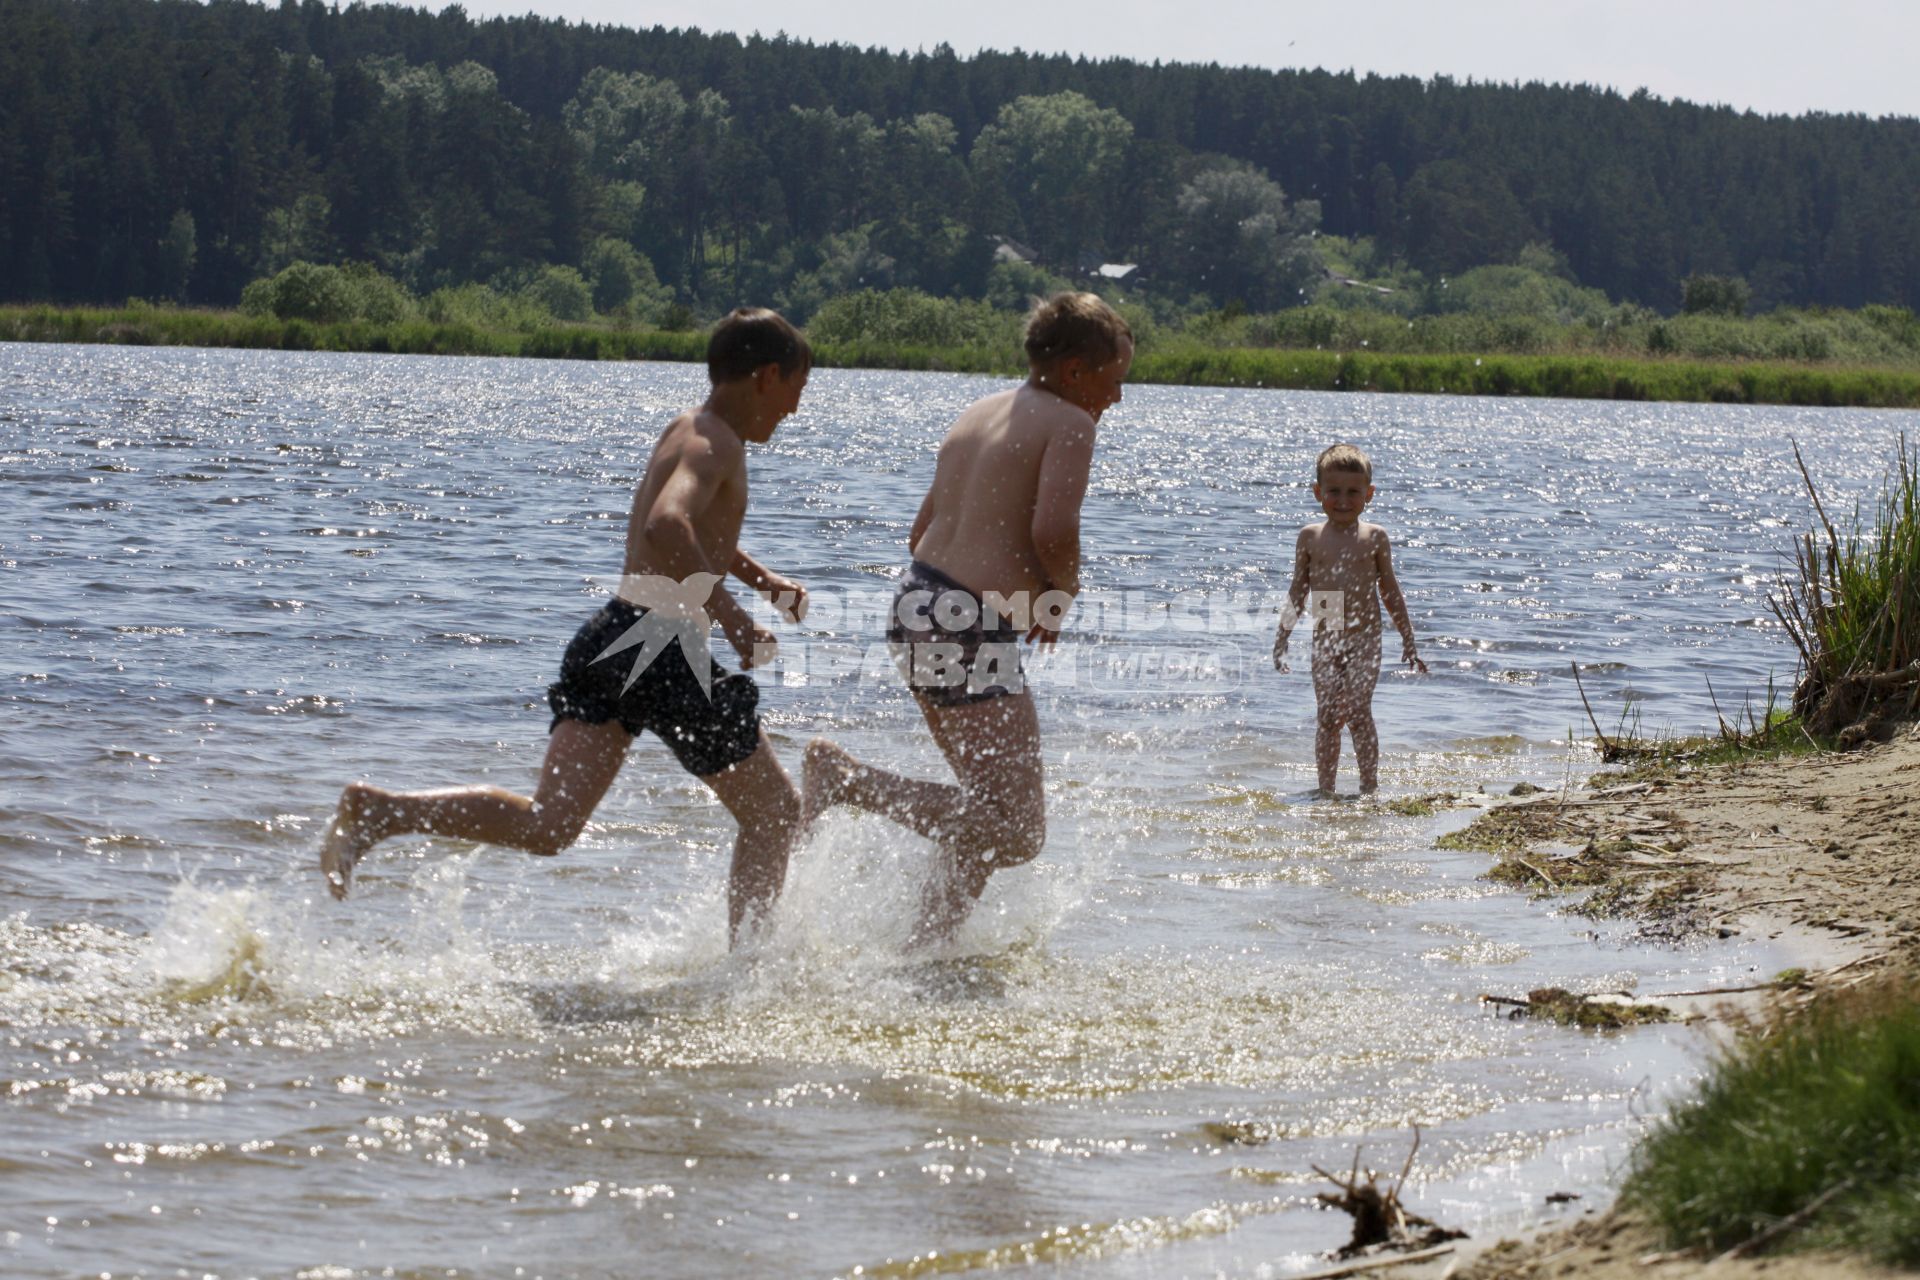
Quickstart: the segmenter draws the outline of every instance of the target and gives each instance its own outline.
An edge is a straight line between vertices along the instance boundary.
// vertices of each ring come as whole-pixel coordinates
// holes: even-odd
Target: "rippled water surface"
[[[1417,1124],[1424,1136],[1409,1199],[1430,1216],[1479,1233],[1538,1218],[1545,1191],[1602,1194],[1633,1130],[1698,1071],[1698,1044],[1681,1028],[1611,1038],[1496,1019],[1475,998],[1547,985],[1659,993],[1746,974],[1779,958],[1739,938],[1707,949],[1664,949],[1479,882],[1485,858],[1431,847],[1457,816],[1405,817],[1368,804],[1311,801],[1311,688],[1270,670],[1268,599],[1285,585],[1314,453],[1341,438],[1374,453],[1377,501],[1434,675],[1384,678],[1377,701],[1387,795],[1561,783],[1592,768],[1569,664],[1582,663],[1599,716],[1691,731],[1713,723],[1707,678],[1727,703],[1792,670],[1763,598],[1804,510],[1789,440],[1842,496],[1866,490],[1911,414],[1135,388],[1104,424],[1085,530],[1091,598],[1053,663],[1037,673],[1053,818],[1044,858],[1001,877],[949,956],[906,956],[899,945],[927,849],[881,821],[836,813],[799,855],[770,935],[730,958],[722,921],[729,820],[656,741],[640,742],[582,842],[556,861],[415,838],[373,854],[345,905],[327,900],[313,862],[316,838],[341,783],[530,785],[548,727],[543,694],[562,647],[618,566],[626,502],[660,424],[705,391],[698,367],[0,345],[0,1195],[0,1269],[11,1275],[616,1276],[953,1274],[1008,1266],[1106,1276],[1285,1275],[1345,1239],[1346,1221],[1312,1210],[1313,1164],[1398,1169]],[[943,427],[989,380],[820,370],[801,412],[755,455],[745,545],[821,597],[762,693],[769,731],[790,768],[813,732],[933,777],[941,766],[904,691],[871,660],[868,601],[886,591]],[[1229,1145],[1206,1126],[1226,1121],[1268,1140]]]

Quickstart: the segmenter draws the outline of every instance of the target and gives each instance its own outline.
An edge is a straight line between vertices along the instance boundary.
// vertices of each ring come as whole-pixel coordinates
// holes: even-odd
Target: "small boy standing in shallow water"
[[[1319,454],[1313,491],[1328,519],[1306,527],[1298,534],[1293,578],[1272,653],[1275,666],[1282,674],[1292,670],[1287,657],[1291,629],[1304,614],[1312,631],[1311,671],[1317,706],[1315,753],[1319,796],[1333,796],[1343,727],[1350,731],[1363,795],[1376,791],[1379,745],[1370,705],[1380,671],[1382,636],[1380,604],[1383,600],[1403,641],[1403,662],[1423,674],[1429,670],[1418,654],[1404,598],[1393,571],[1389,538],[1381,527],[1359,519],[1374,495],[1369,458],[1355,446],[1337,443]]]

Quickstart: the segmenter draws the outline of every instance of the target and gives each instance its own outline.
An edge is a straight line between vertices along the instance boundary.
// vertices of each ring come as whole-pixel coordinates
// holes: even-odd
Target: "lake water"
[[[1311,686],[1267,663],[1272,621],[1253,607],[1284,588],[1316,451],[1338,438],[1366,446],[1432,677],[1387,676],[1377,697],[1386,796],[1560,784],[1592,771],[1570,663],[1580,662],[1601,719],[1690,732],[1713,724],[1708,678],[1725,706],[1793,672],[1763,599],[1806,512],[1789,440],[1845,504],[1873,485],[1912,414],[1136,387],[1107,418],[1086,513],[1088,606],[1036,683],[1049,767],[1051,839],[1038,864],[997,877],[951,958],[929,962],[899,948],[927,848],[881,821],[835,813],[800,854],[769,936],[730,958],[722,918],[730,821],[654,740],[639,742],[585,838],[557,861],[419,838],[374,853],[344,905],[326,898],[313,852],[341,783],[530,785],[548,729],[544,693],[565,642],[619,567],[626,502],[660,425],[705,392],[699,367],[0,345],[0,1204],[0,1269],[10,1276],[921,1276],[1007,1267],[1105,1277],[1286,1275],[1347,1238],[1347,1220],[1314,1209],[1315,1166],[1399,1169],[1417,1124],[1423,1140],[1406,1199],[1428,1217],[1484,1234],[1548,1217],[1547,1191],[1603,1200],[1631,1136],[1699,1073],[1702,1042],[1680,1027],[1604,1036],[1499,1019],[1475,998],[1547,985],[1657,993],[1766,976],[1782,957],[1744,939],[1674,950],[1480,882],[1486,858],[1431,847],[1460,820],[1313,799]],[[990,379],[822,370],[772,444],[756,449],[745,545],[821,599],[763,685],[767,726],[790,769],[813,733],[931,777],[941,766],[904,689],[871,661],[867,602],[886,592],[944,426]],[[1246,1123],[1271,1140],[1225,1146],[1207,1124]]]

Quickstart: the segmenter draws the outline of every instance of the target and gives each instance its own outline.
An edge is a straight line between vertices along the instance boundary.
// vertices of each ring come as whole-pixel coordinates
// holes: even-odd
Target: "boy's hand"
[[[1070,587],[1063,588],[1049,581],[1045,583],[1033,614],[1033,623],[1023,638],[1041,648],[1050,648],[1056,644],[1064,628],[1066,617],[1080,588],[1076,580]]]
[[[1283,674],[1291,673],[1291,667],[1287,657],[1290,638],[1288,632],[1280,632],[1276,634],[1272,655],[1273,663],[1277,671]]]
[[[777,648],[777,638],[772,632],[747,618],[743,625],[723,625],[723,630],[729,643],[740,657],[743,670],[752,669],[756,664],[756,659],[770,659]]]
[[[1428,665],[1420,658],[1414,645],[1410,641],[1403,646],[1403,661],[1418,673],[1424,675],[1429,673]]]
[[[765,576],[759,594],[770,602],[776,612],[788,621],[796,624],[803,621],[808,609],[809,597],[806,588],[796,581],[770,571]]]

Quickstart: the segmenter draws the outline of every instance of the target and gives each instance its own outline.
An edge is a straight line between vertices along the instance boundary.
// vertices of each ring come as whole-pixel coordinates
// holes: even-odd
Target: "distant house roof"
[[[1390,287],[1372,284],[1339,274],[1332,269],[1323,267],[1323,273],[1326,278],[1343,286],[1370,290],[1382,294],[1390,294],[1396,291]]]
[[[1139,265],[1132,263],[1103,263],[1096,268],[1094,273],[1104,278],[1117,281],[1125,280],[1140,270]]]
[[[998,235],[989,237],[995,242],[993,257],[996,262],[1020,262],[1030,264],[1037,262],[1038,256],[1036,251],[1010,238]]]

